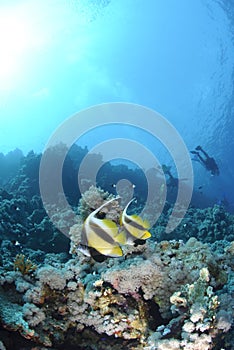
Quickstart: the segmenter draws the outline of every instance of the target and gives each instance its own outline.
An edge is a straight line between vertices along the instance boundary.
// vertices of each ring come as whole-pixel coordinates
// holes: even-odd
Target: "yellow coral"
[[[15,258],[14,265],[14,269],[15,271],[19,271],[24,275],[30,274],[31,273],[36,270],[37,267],[30,259],[26,258],[24,254],[17,254]]]

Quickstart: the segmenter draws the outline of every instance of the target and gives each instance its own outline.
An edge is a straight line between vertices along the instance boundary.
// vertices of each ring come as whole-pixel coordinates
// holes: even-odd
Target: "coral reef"
[[[45,212],[38,191],[38,165],[41,157],[32,152],[23,160],[17,176],[11,179],[7,186],[0,191],[0,297],[0,349],[9,349],[94,350],[98,349],[107,350],[162,350],[166,349],[203,350],[234,350],[232,321],[234,313],[234,216],[217,205],[206,209],[190,208],[182,222],[171,235],[165,233],[166,223],[173,206],[167,202],[156,226],[151,229],[152,238],[143,245],[123,247],[124,256],[117,259],[109,258],[100,264],[82,254],[76,249],[81,239],[82,226],[85,218],[96,208],[114,195],[92,185],[83,195],[77,208],[78,199],[76,190],[69,200],[79,218],[70,229],[70,241],[53,226]],[[116,183],[122,171],[131,176],[132,182],[143,181],[140,175],[123,167],[113,170],[108,163],[105,168],[110,175],[109,183]],[[102,213],[108,218],[119,221],[120,208],[117,202],[111,209]],[[66,211],[55,214],[65,228],[68,220]],[[67,162],[73,162],[75,170],[86,153],[83,149],[77,160],[71,157]],[[64,180],[67,184],[67,193],[72,192],[67,173]],[[106,179],[103,173],[102,182]]]
[[[226,240],[230,242],[234,240],[234,215],[224,210],[224,207],[219,205],[214,205],[214,206],[202,209],[196,208],[189,208],[181,224],[177,227],[173,233],[173,235],[179,239],[187,240],[191,237],[195,237],[203,242],[213,243],[219,240]],[[167,239],[169,238],[165,233],[163,228],[167,222],[167,218],[171,212],[171,206],[168,206],[168,211],[159,219],[158,223],[162,230],[155,232],[155,237],[160,240]]]
[[[36,250],[39,249],[49,253],[54,252],[59,253],[65,250],[68,251],[69,243],[68,238],[55,228],[46,213],[40,197],[38,173],[41,155],[30,152],[24,158],[19,150],[16,159],[17,166],[13,166],[15,173],[18,168],[17,174],[11,177],[0,191],[0,238],[19,242],[22,246]],[[216,205],[205,209],[191,208],[190,207],[181,225],[169,236],[165,234],[165,228],[167,221],[172,209],[171,203],[167,202],[155,228],[153,228],[151,232],[154,238],[158,241],[176,238],[186,241],[191,237],[195,237],[203,242],[213,243],[217,240],[224,239],[230,242],[234,240],[234,216],[224,210],[222,206]],[[135,194],[138,198],[138,205],[142,204],[147,194],[147,187],[144,183],[144,176],[138,169],[134,170],[122,165],[118,166],[112,166],[107,162],[100,171],[100,176],[97,183],[102,184],[103,192],[99,197],[90,196],[88,190],[83,198],[86,203],[80,203],[78,214],[82,220],[103,199],[110,198],[109,193],[115,194],[116,190],[111,185],[117,183],[120,178],[126,178],[136,185],[134,190]],[[87,154],[87,150],[74,146],[69,152],[64,165],[64,171],[63,182],[67,197],[69,202],[76,212],[80,195],[77,185],[77,169],[84,156]],[[56,213],[55,220],[69,231],[70,227],[67,227],[67,222],[70,222],[69,214],[67,211]],[[59,156],[61,149],[67,146],[61,145],[50,151],[52,158],[56,159]],[[157,210],[158,203],[152,201],[151,206]],[[3,182],[9,179],[4,177]],[[94,199],[98,202],[91,203]],[[19,165],[19,158],[21,162]]]
[[[110,259],[100,264],[95,263],[79,254],[64,262],[62,256],[49,253],[33,275],[23,275],[17,271],[11,270],[7,271],[1,268],[0,291],[1,304],[0,311],[0,318],[6,329],[19,332],[24,337],[47,347],[57,347],[65,342],[65,333],[67,344],[79,344],[79,340],[88,330],[97,337],[107,339],[102,348],[107,350],[110,344],[122,339],[125,343],[119,345],[119,349],[194,349],[215,349],[221,341],[225,345],[225,337],[231,330],[234,309],[233,288],[233,242],[229,244],[223,242],[222,253],[217,250],[192,238],[186,243],[179,241],[147,242],[141,252],[127,253],[126,258]]]
[[[26,258],[24,254],[17,254],[14,261],[14,268],[16,271],[20,271],[23,275],[29,274],[36,270],[37,267],[30,259]]]

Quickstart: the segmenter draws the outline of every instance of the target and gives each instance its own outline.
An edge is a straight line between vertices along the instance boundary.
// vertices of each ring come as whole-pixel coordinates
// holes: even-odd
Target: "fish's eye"
[[[98,216],[99,219],[104,219],[106,217],[106,213],[105,213],[101,211],[100,211],[97,216]]]

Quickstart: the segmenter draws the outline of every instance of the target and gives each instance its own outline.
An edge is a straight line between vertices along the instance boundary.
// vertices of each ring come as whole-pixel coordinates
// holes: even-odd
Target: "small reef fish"
[[[84,223],[82,233],[83,237],[82,244],[79,245],[78,249],[87,256],[92,256],[96,260],[100,262],[104,260],[106,256],[113,257],[121,257],[123,254],[122,250],[119,244],[124,244],[126,240],[124,232],[119,232],[119,229],[117,225],[114,221],[107,219],[100,219],[96,217],[98,213],[105,207],[115,200],[118,200],[118,196],[117,198],[113,198],[102,205],[91,213],[86,219]]]
[[[12,240],[11,243],[16,246],[21,246],[20,242],[16,240]]]
[[[142,220],[138,215],[128,215],[127,210],[130,204],[134,199],[131,200],[124,209],[120,219],[121,225],[121,230],[115,222],[109,219],[101,219],[97,217],[97,214],[105,207],[115,200],[117,200],[121,197],[113,198],[103,204],[89,215],[84,222],[82,230],[82,242],[77,249],[87,256],[92,256],[94,260],[100,262],[104,261],[108,257],[120,257],[124,255],[120,245],[133,244],[143,244],[147,238],[151,237],[151,233],[146,230],[149,228],[149,222]]]
[[[120,221],[120,225],[122,225],[127,234],[125,244],[129,244],[133,245],[144,244],[146,239],[150,238],[151,236],[150,232],[148,230],[150,226],[149,222],[147,220],[143,220],[142,218],[137,215],[129,215],[127,214],[127,210],[129,206],[135,199],[133,198],[126,206],[124,210],[123,211]]]

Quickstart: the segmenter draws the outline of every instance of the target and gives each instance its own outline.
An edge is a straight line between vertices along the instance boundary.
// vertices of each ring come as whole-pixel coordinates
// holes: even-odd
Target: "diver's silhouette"
[[[197,159],[193,159],[191,160],[198,161],[207,169],[207,170],[211,172],[212,175],[219,175],[219,169],[217,164],[214,158],[210,157],[203,149],[201,146],[197,146],[195,149],[195,151],[191,151],[191,153],[196,155],[197,157]]]
[[[167,186],[172,187],[177,187],[178,185],[178,178],[175,178],[171,173],[171,167],[164,164],[163,163],[162,168],[163,170],[166,175],[168,175]]]
[[[173,176],[171,172],[171,166],[168,166],[164,164],[162,165],[162,169],[167,176],[168,174],[167,185],[169,187],[174,188],[178,187],[179,179]],[[184,181],[188,180],[187,178],[184,178],[180,179],[180,181]]]

